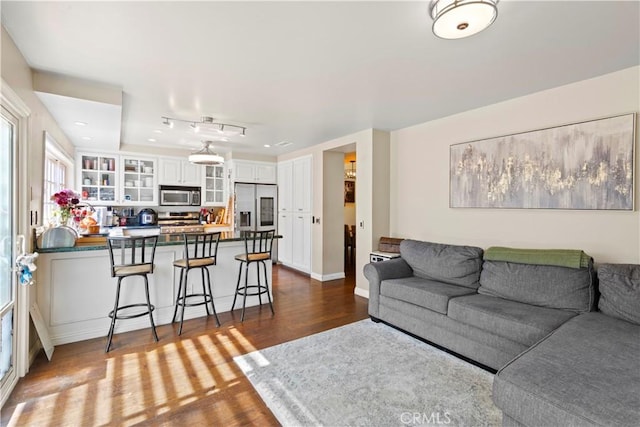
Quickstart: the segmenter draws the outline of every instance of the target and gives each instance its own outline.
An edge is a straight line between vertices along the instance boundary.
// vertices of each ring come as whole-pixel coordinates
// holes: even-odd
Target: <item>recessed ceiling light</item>
[[[163,132],[161,130],[157,129],[153,131],[155,132],[154,133],[160,134]]]
[[[156,139],[152,138],[148,138],[148,141],[151,142],[156,142]]]
[[[93,138],[85,136],[83,137],[82,138],[82,139],[88,141],[92,139]]]
[[[266,148],[270,148],[272,146],[269,144],[264,144],[265,149]]]
[[[73,123],[76,125],[79,126],[85,126],[88,124],[85,122],[77,121]]]

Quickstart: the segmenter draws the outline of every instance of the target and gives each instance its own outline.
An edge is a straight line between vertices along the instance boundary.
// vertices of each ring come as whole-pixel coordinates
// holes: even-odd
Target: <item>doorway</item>
[[[355,273],[356,247],[356,194],[357,190],[356,179],[356,152],[352,151],[344,154],[344,261],[345,275],[352,275]]]

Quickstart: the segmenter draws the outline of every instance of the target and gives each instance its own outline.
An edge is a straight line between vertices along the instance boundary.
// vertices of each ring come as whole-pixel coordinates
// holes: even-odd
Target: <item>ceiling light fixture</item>
[[[350,160],[351,165],[351,169],[349,169],[345,170],[345,178],[348,179],[356,179],[356,172],[354,167],[355,161],[356,160]]]
[[[87,123],[85,122],[79,121],[74,122],[75,125],[83,127],[87,125]]]
[[[202,149],[189,155],[188,159],[190,163],[205,165],[216,165],[224,163],[224,158],[218,154],[211,151],[211,146],[214,141],[202,141],[203,145]]]
[[[206,128],[210,126],[220,133],[236,134],[240,134],[240,136],[245,136],[247,127],[226,123],[216,122],[214,118],[209,116],[204,116],[198,121],[167,117],[168,116],[162,116],[163,124],[164,124],[172,128],[174,122],[179,122],[188,123],[191,128],[197,133],[203,126]]]
[[[430,15],[434,21],[432,29],[436,36],[445,39],[457,39],[467,37],[475,34],[489,27],[495,20],[497,16],[497,4],[499,0],[432,0],[429,9]]]

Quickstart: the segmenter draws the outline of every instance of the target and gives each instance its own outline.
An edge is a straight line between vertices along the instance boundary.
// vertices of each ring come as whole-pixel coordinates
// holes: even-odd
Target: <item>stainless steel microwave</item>
[[[159,192],[159,201],[161,206],[201,206],[201,187],[175,186],[169,186],[165,185],[160,187]]]

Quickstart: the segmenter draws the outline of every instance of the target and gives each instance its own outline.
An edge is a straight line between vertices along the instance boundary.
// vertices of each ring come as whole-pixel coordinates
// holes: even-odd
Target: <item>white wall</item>
[[[392,132],[391,157],[391,232],[394,236],[447,243],[476,245],[484,248],[494,245],[534,248],[574,248],[584,250],[598,262],[640,263],[640,213],[636,211],[506,210],[494,209],[449,209],[449,146],[453,144],[611,116],[640,110],[640,66],[522,97]],[[637,126],[636,130],[635,197],[637,210],[640,171],[638,165]]]

